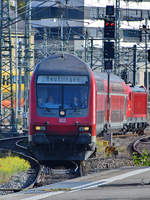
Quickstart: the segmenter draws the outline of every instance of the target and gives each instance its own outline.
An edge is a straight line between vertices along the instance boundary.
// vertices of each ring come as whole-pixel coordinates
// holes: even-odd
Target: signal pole
[[[145,25],[144,25],[141,27],[140,28],[141,31],[144,31],[145,41],[145,80],[144,84],[147,90],[147,91],[149,95],[149,78],[148,73],[149,75],[148,68],[148,58],[149,60],[148,53],[148,44],[147,46],[148,38],[148,31],[150,30],[147,26],[147,18],[145,18]]]
[[[115,74],[119,74],[120,70],[120,0],[116,0],[116,5],[115,20],[115,52],[114,67],[114,72]]]
[[[90,47],[91,51],[91,55],[90,66],[92,69],[93,65],[93,38],[91,38],[91,49]]]
[[[133,84],[135,87],[136,83],[136,45],[134,45],[133,48]]]
[[[147,89],[148,95],[149,93],[149,78],[148,73],[149,75],[148,70],[148,63],[147,48],[147,38],[148,40],[147,35],[147,17],[145,20],[145,28],[144,26],[145,30],[145,76],[146,82],[145,80],[145,85]]]

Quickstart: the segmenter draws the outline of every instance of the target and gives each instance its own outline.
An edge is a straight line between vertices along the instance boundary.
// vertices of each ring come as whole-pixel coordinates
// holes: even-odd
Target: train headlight
[[[80,127],[79,128],[79,132],[89,132],[90,131],[90,127],[88,126],[82,126]]]
[[[35,126],[35,130],[38,131],[45,131],[46,130],[46,126]]]
[[[63,117],[67,114],[66,113],[65,110],[60,110],[59,113],[60,116]]]

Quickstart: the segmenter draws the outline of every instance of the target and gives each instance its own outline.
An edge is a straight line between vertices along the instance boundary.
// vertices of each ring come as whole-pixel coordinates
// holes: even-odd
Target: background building
[[[144,85],[145,74],[149,72],[149,64],[147,60],[147,51],[150,47],[150,32],[149,28],[150,22],[149,23],[150,15],[150,5],[148,1],[142,1],[112,0],[107,0],[103,1],[99,0],[73,0],[41,1],[32,1],[32,27],[36,28],[35,39],[35,58],[37,63],[42,58],[48,55],[62,50],[71,52],[76,54],[90,64],[93,69],[98,68],[103,71],[104,69],[104,61],[103,50],[104,38],[103,36],[104,20],[106,16],[106,6],[110,5],[114,5],[114,12],[117,22],[118,37],[116,42],[118,46],[115,52],[119,59],[119,63],[116,65],[117,71],[123,78],[131,82],[133,81],[133,71],[136,72],[136,83]]]

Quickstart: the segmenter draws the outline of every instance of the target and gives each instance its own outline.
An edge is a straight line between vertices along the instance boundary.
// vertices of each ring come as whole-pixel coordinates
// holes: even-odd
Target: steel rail
[[[37,182],[39,178],[41,172],[41,168],[40,164],[37,159],[33,157],[31,153],[26,149],[28,148],[24,148],[20,145],[17,146],[18,141],[20,141],[22,139],[26,139],[26,136],[22,136],[24,137],[16,137],[10,138],[0,139],[0,151],[12,151],[10,152],[14,153],[23,158],[29,162],[31,166],[31,169],[30,169],[26,172],[32,174],[36,177],[34,179],[32,176],[33,180],[29,185],[28,183],[26,187],[25,185],[21,188],[0,188],[0,191],[10,191],[17,192],[26,189],[33,188],[34,186]],[[30,175],[29,177],[31,177]]]

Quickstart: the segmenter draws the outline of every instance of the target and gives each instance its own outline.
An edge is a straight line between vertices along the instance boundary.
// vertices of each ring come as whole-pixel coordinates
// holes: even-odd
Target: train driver
[[[85,98],[84,101],[83,99],[81,103],[80,99],[76,96],[74,96],[73,101],[73,107],[76,108],[86,108],[87,104],[86,106]]]
[[[48,97],[45,103],[45,106],[49,108],[53,108],[55,104],[54,99],[55,98],[51,95],[49,96]]]
[[[74,96],[73,101],[73,106],[72,104],[73,108],[78,108],[82,107],[81,104],[81,103],[78,97],[76,96]]]
[[[77,96],[74,96],[73,101],[73,106],[75,107],[79,107],[79,100]]]
[[[47,103],[49,103],[53,104],[54,103],[54,99],[53,96],[50,95],[47,100]]]

